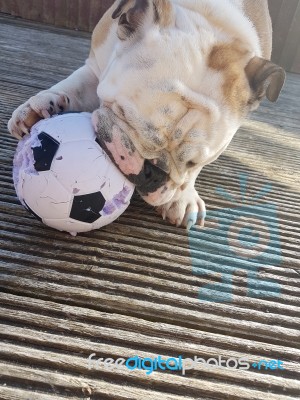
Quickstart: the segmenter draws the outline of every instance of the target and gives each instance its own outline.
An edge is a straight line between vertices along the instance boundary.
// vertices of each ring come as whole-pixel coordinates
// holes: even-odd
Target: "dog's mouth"
[[[154,206],[158,206],[167,203],[173,196],[175,191],[167,173],[158,166],[154,164],[153,160],[143,158],[130,137],[126,132],[126,123],[122,121],[107,107],[101,107],[93,116],[93,125],[96,130],[99,143],[111,160],[126,177],[131,182],[135,185],[138,192],[146,202]]]

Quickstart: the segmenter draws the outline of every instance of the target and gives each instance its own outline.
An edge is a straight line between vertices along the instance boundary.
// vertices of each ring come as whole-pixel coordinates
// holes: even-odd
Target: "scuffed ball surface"
[[[72,113],[59,115],[39,122],[32,127],[31,134],[20,141],[17,148],[14,159],[13,178],[16,191],[21,202],[30,212],[47,225],[57,229],[74,233],[88,231],[99,228],[110,223],[123,213],[128,206],[135,187],[122,175],[99,145],[91,123],[91,113]]]

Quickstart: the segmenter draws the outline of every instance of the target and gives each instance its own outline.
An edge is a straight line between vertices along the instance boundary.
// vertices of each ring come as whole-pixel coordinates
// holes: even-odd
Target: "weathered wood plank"
[[[54,25],[55,21],[55,9],[53,6],[53,0],[43,0],[39,2],[41,2],[43,6],[43,22],[45,23]]]
[[[0,12],[5,13],[32,20],[55,25],[61,27],[92,32],[95,26],[103,14],[112,4],[113,0],[35,0],[5,0],[1,0],[0,5]],[[300,67],[297,59],[297,51],[300,51],[297,43],[299,35],[295,29],[299,24],[300,18],[295,15],[296,7],[300,0],[269,0],[269,7],[273,25],[273,60],[280,63],[290,71],[300,73]],[[294,26],[292,30],[289,27]],[[287,57],[286,50],[288,53],[288,59]]]
[[[162,392],[156,391],[149,392],[148,390],[121,385],[118,385],[112,382],[107,382],[89,378],[76,376],[64,373],[64,374],[52,372],[45,370],[36,371],[29,367],[21,367],[14,364],[0,363],[0,368],[3,367],[3,377],[7,377],[11,379],[20,380],[30,386],[34,385],[38,383],[42,385],[45,382],[52,382],[48,389],[52,390],[55,389],[66,393],[69,399],[70,393],[76,396],[76,399],[84,397],[85,399],[99,395],[101,395],[101,399],[125,400],[132,399],[140,400],[141,396],[148,400],[157,400],[157,398],[162,398],[165,400],[192,400],[193,398],[185,396],[178,396],[175,394],[168,395]],[[61,396],[56,399],[61,400]],[[0,386],[0,395],[2,395],[1,390]]]
[[[95,351],[95,359],[102,357],[110,357],[114,359],[121,358],[127,359],[133,356],[137,350],[133,343],[131,336],[127,337],[125,343],[121,346],[84,340],[64,335],[63,340],[60,335],[51,334],[40,332],[36,337],[36,331],[7,325],[5,333],[3,336],[9,340],[21,341],[27,345],[33,345],[42,349],[43,347],[48,346],[59,351],[63,351],[70,355],[79,354],[82,358],[82,369],[89,370],[87,357]],[[258,387],[263,388],[265,384],[265,377],[254,372],[240,370],[237,375],[237,371],[224,368],[214,368],[210,370],[200,362],[191,372],[187,372],[187,375],[194,378],[201,376],[205,378],[211,377],[235,384],[238,382],[243,386],[247,387],[251,386],[254,378]],[[283,395],[287,392],[297,394],[300,388],[300,384],[294,380],[287,380],[281,377],[269,375],[269,391],[281,391]],[[164,357],[172,357],[178,352],[185,355],[187,358],[193,356],[194,352],[200,352],[202,346],[188,346],[188,348],[184,349],[185,344],[171,341],[165,345],[169,345],[170,351],[164,355]],[[285,369],[287,377],[291,371],[293,376],[300,376],[300,371],[295,363],[285,363]],[[139,349],[139,357],[156,357],[161,353],[145,351]],[[212,349],[204,356],[208,358],[214,357],[216,349]],[[240,353],[231,352],[230,357],[240,358],[244,356]],[[228,355],[225,351],[221,351],[220,356],[225,360],[229,359]],[[258,356],[251,356],[251,362],[258,362],[261,358]],[[5,375],[10,377],[13,366],[8,366],[8,370]],[[125,374],[127,369],[124,365],[121,369]],[[12,357],[10,361],[14,361],[17,356]],[[0,362],[0,368],[5,364]],[[144,341],[149,337],[143,337]],[[44,358],[48,358],[46,352]],[[72,385],[72,378],[69,380]],[[157,376],[153,376],[154,381]]]
[[[262,391],[240,386],[234,384],[228,385],[201,378],[197,379],[191,377],[188,379],[179,375],[166,374],[153,372],[155,378],[150,381],[149,377],[145,373],[145,371],[135,370],[131,371],[129,376],[128,371],[120,368],[113,371],[114,378],[121,381],[124,384],[127,380],[127,384],[134,382],[137,378],[142,387],[151,387],[154,391],[160,388],[168,389],[171,392],[178,392],[175,394],[183,396],[187,393],[195,397],[200,395],[209,396],[213,395],[217,399],[244,400],[265,400],[266,394]],[[52,351],[46,353],[42,350],[31,348],[30,355],[23,346],[6,343],[5,346],[0,343],[0,353],[14,359],[21,361],[25,359],[32,363],[36,363],[42,365],[46,363],[50,366],[61,369],[65,371],[72,370],[75,372],[88,374],[89,372],[85,357],[79,357],[75,355],[70,356],[66,354],[58,354]],[[104,377],[108,377],[112,376],[112,371],[106,369],[100,364],[99,369],[91,372],[95,376],[100,375]],[[268,392],[268,400],[278,400],[278,395]],[[291,396],[281,395],[281,400],[293,400]]]
[[[296,8],[297,8],[298,0],[282,0],[280,6],[279,10],[277,13],[276,19],[273,20],[273,54],[272,59],[278,63],[282,61],[281,56],[285,46],[288,46],[287,38],[290,28],[295,12]],[[271,0],[270,4],[273,4]],[[272,10],[272,5],[270,7]]]
[[[92,309],[66,305],[47,300],[42,300],[35,298],[30,298],[31,308],[28,312],[28,297],[6,293],[0,293],[0,297],[2,306],[1,311],[6,321],[38,330],[47,331],[47,326],[53,332],[87,338],[93,340],[101,337],[105,340],[111,339],[119,343],[124,343],[130,336],[130,343],[146,350],[149,342],[151,348],[156,348],[161,351],[166,350],[170,351],[174,348],[181,346],[189,346],[185,349],[192,349],[195,345],[199,353],[203,351],[203,355],[211,355],[214,350],[224,352],[228,351],[232,354],[243,353],[251,356],[259,356],[263,358],[280,357],[296,362],[299,358],[299,349],[292,348],[260,341],[245,339],[228,335],[224,336],[217,333],[191,329],[174,325],[141,319],[116,313],[107,313]],[[176,346],[173,340],[177,341]]]
[[[247,319],[252,321],[274,323],[277,314],[281,324],[295,328],[299,323],[297,307],[292,305],[286,306],[279,303],[270,306],[268,301],[261,300],[262,304],[257,308],[254,301],[247,298],[243,301],[244,297],[240,297],[235,293],[234,307],[227,309],[226,316],[230,317],[232,314],[243,318],[243,309],[238,307],[245,306],[256,308],[256,312],[253,311],[252,315],[247,314]],[[104,291],[109,292],[114,286],[120,295],[126,295],[127,288],[129,292],[134,286],[135,297],[139,298],[139,292],[142,296],[142,290],[138,290],[140,286],[152,285],[153,281],[131,274],[120,274],[119,282],[111,282],[111,275],[106,275],[104,269],[103,274],[107,280],[102,280],[96,275],[94,280],[90,278],[85,280],[84,277],[73,278],[71,282],[73,285],[85,287],[89,283],[91,289],[99,287]],[[187,299],[194,299],[197,294],[197,286],[188,290],[188,287],[181,284],[166,286],[166,280],[163,286],[164,281],[158,281],[158,286],[159,292],[152,291],[148,289],[147,293],[147,297],[158,297],[157,301],[161,301],[166,295],[166,301],[171,291],[174,296],[178,296],[178,306],[181,302],[180,296],[183,296],[182,301],[191,308],[195,308],[198,303],[191,302]],[[14,271],[17,276],[24,272],[26,277],[27,268],[11,262],[5,263],[1,261],[1,271],[9,270],[10,266],[14,266]],[[201,308],[208,311],[209,309],[217,315],[223,309],[220,304],[212,305],[204,304]],[[41,271],[35,270],[35,277],[44,276],[49,272],[52,277],[51,281],[56,281],[55,277],[56,273],[49,270]],[[64,277],[63,271],[59,270],[59,277],[58,281]],[[7,257],[7,252],[3,249],[3,256],[9,261],[10,257]],[[123,281],[132,282],[128,287],[122,284]],[[90,270],[89,266],[85,264],[84,271]],[[69,283],[68,275],[65,275],[66,284]],[[288,300],[284,302],[289,303],[289,296],[283,295]],[[16,253],[16,259],[23,256]],[[203,285],[203,281],[199,281],[198,285]],[[38,262],[39,258],[37,256],[34,262]],[[239,289],[234,292],[239,294]],[[264,316],[267,309],[268,315]],[[80,269],[76,269],[77,274]],[[182,290],[186,287],[186,291]]]
[[[283,49],[281,55],[279,62],[284,67],[289,71],[291,71],[295,56],[299,48],[300,26],[299,22],[300,20],[300,1],[299,1],[293,15],[293,18],[289,22],[290,27],[286,39],[286,44]],[[290,6],[286,7],[290,9]]]
[[[90,20],[90,6],[91,0],[78,0],[79,14],[79,24],[82,28],[82,30],[87,31],[89,30]]]
[[[157,279],[157,284],[160,289],[169,292],[181,293],[187,295],[194,295],[194,290],[203,285],[209,283],[209,279],[201,276],[190,275],[190,267],[186,258],[183,263],[177,260],[178,264],[174,263],[171,265],[167,263],[161,264],[165,267],[162,270],[154,266],[148,265],[147,271],[143,266],[126,262],[126,260],[115,260],[114,258],[106,257],[106,267],[97,268],[98,264],[93,259],[89,259],[85,256],[80,257],[79,254],[76,258],[77,263],[68,261],[72,259],[71,249],[67,248],[58,253],[65,258],[63,266],[55,260],[51,260],[51,252],[40,252],[43,241],[36,243],[27,254],[27,260],[37,265],[41,264],[58,270],[72,272],[85,273],[88,268],[91,275],[117,279],[121,282],[131,282],[138,281],[141,286],[151,285],[154,275]],[[299,305],[298,292],[299,281],[296,274],[286,274],[284,269],[277,268],[276,272],[266,270],[262,275],[271,279],[274,279],[284,285],[282,289],[282,295],[277,299],[273,299],[275,303],[271,305],[262,299],[259,303],[252,302],[247,297],[241,296],[246,285],[246,277],[237,275],[234,284],[234,288],[235,298],[234,303],[246,305],[257,310],[267,310],[280,313],[280,310],[285,313],[292,314],[297,313],[297,308],[290,307],[292,304]],[[6,237],[6,241],[2,236],[1,240],[2,254],[2,260],[8,262],[14,261],[22,264],[24,247],[26,246],[21,240],[17,246],[12,239],[15,237],[21,238],[12,234]],[[43,237],[44,233],[43,229],[35,228],[35,237]],[[84,241],[77,241],[76,246],[85,246],[88,244]],[[137,240],[133,236],[132,243]],[[47,242],[47,236],[45,236],[45,242]],[[87,255],[89,252],[89,248],[87,248]],[[23,230],[24,235],[27,230]],[[145,263],[149,264],[146,259]],[[226,274],[225,268],[223,273]],[[31,231],[27,231],[29,235]],[[122,234],[120,237],[122,241]]]
[[[269,9],[272,21],[273,21],[273,25],[277,20],[278,16],[283,0],[270,0],[268,1],[269,7]]]
[[[60,301],[64,302],[69,299],[72,299],[71,304],[84,307],[91,307],[108,312],[116,312],[118,309],[122,314],[163,322],[163,321],[196,329],[212,330],[219,333],[224,334],[239,335],[250,339],[254,337],[274,343],[283,344],[297,348],[300,342],[299,329],[287,328],[282,326],[278,326],[275,319],[269,318],[269,324],[262,321],[253,321],[249,322],[247,317],[249,310],[240,310],[238,319],[228,316],[224,317],[221,315],[216,316],[206,312],[201,312],[201,303],[198,309],[191,307],[192,300],[187,299],[185,308],[181,308],[177,306],[177,296],[172,296],[174,303],[171,305],[158,301],[154,303],[154,298],[146,301],[137,298],[129,297],[129,293],[119,295],[112,295],[102,292],[103,287],[99,287],[100,291],[70,286],[66,286],[57,283],[53,283],[51,279],[45,280],[47,273],[45,273],[43,280],[32,279],[5,274],[2,265],[1,284],[14,293],[21,293],[28,296],[32,293],[37,293],[39,298],[43,299],[52,298],[56,301]],[[224,307],[228,314],[228,306]],[[270,331],[274,335],[270,338]],[[218,323],[216,326],[216,317]]]
[[[1,385],[0,388],[0,395],[2,400],[41,400],[41,395],[43,400],[64,400],[67,398],[64,396],[58,396],[57,394],[51,395],[43,392],[43,393],[35,391],[25,389],[21,389],[14,387],[10,387]],[[78,400],[78,397],[69,397],[68,395],[68,399],[73,400]]]

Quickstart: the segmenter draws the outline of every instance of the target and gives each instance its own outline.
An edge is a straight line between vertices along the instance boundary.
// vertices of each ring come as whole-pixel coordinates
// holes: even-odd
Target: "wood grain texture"
[[[4,13],[30,20],[51,24],[60,27],[66,27],[72,29],[87,31],[91,32],[94,28],[99,20],[106,10],[110,7],[114,0],[25,0],[0,0],[0,13]]]
[[[300,5],[300,0],[282,0],[279,10],[273,21],[273,53],[272,57],[274,61],[284,67],[286,70],[294,72],[300,72],[300,70],[296,71],[292,71],[292,67],[299,45],[299,39],[300,35],[298,27],[300,24],[300,17],[298,9]]]
[[[113,4],[113,0],[12,0],[0,0],[0,12],[27,19],[54,25],[58,27],[66,27],[72,29],[92,32],[97,23],[106,10]],[[272,57],[273,61],[279,64],[288,71],[300,73],[300,67],[299,63],[300,53],[299,36],[300,17],[299,12],[300,0],[269,0],[269,7],[273,25],[273,50]]]
[[[30,96],[64,78],[83,63],[89,52],[90,35],[6,17],[0,17],[0,102],[0,397],[5,400],[53,400],[72,399],[99,400],[155,399],[172,400],[288,400],[297,398],[299,393],[300,325],[299,291],[300,275],[299,246],[300,235],[299,110],[300,75],[290,74],[283,92],[275,106],[266,102],[243,124],[226,152],[215,162],[204,169],[195,185],[210,209],[218,211],[232,207],[232,201],[220,195],[217,188],[224,187],[238,203],[241,193],[239,173],[248,173],[248,184],[244,202],[249,202],[267,181],[273,187],[264,200],[277,206],[277,217],[270,215],[265,219],[272,230],[277,227],[280,238],[282,258],[280,263],[260,269],[260,277],[276,281],[281,287],[281,296],[256,299],[247,295],[247,275],[242,267],[236,271],[230,285],[231,264],[237,262],[233,256],[227,254],[225,263],[220,263],[220,257],[228,247],[221,232],[210,231],[210,222],[202,234],[195,230],[188,235],[184,230],[169,225],[135,195],[130,206],[118,220],[103,229],[74,237],[43,226],[26,212],[16,198],[12,180],[12,159],[17,142],[6,131],[6,124],[13,110]],[[155,372],[148,377],[143,370],[129,371],[125,368],[115,371],[105,369],[89,370],[86,359],[94,351],[98,357],[126,358],[137,354],[142,357],[176,357],[231,358],[248,357],[253,363],[263,359],[280,359],[284,361],[284,371],[233,370],[228,368],[208,368],[199,364],[184,377],[176,371]],[[206,302],[198,298],[200,289],[219,280],[213,273],[216,264],[225,281],[219,292],[233,291],[233,302]],[[193,258],[205,263],[209,259],[212,270],[205,274],[193,273]],[[86,13],[84,23],[89,25],[94,17]],[[70,18],[75,22],[78,9],[74,6]],[[271,254],[277,253],[277,244],[270,242]],[[48,21],[56,17],[47,9]],[[243,227],[238,222],[231,234]],[[91,8],[96,7],[96,2],[90,1]],[[228,218],[225,211],[221,219]],[[265,232],[257,230],[265,238]]]

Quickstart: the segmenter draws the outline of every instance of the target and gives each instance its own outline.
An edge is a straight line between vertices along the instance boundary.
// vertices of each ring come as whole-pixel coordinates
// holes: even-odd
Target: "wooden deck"
[[[198,182],[198,189],[206,203],[210,214],[217,213],[228,224],[228,206],[237,210],[252,199],[266,183],[273,186],[266,194],[262,203],[277,206],[277,214],[267,215],[265,222],[277,236],[270,241],[269,266],[261,265],[260,278],[273,279],[281,289],[280,295],[264,298],[256,298],[247,294],[247,270],[236,268],[230,287],[231,265],[236,265],[238,257],[231,254],[228,242],[239,228],[239,221],[224,242],[224,234],[209,221],[205,230],[187,232],[164,223],[154,210],[135,196],[130,207],[119,220],[101,230],[75,237],[49,229],[30,216],[17,201],[11,177],[11,168],[16,142],[7,132],[6,124],[13,110],[30,96],[62,79],[82,64],[89,51],[89,35],[16,20],[0,16],[0,193],[0,321],[0,400],[122,399],[173,400],[211,399],[284,400],[298,398],[300,391],[299,311],[300,177],[300,133],[299,129],[300,75],[289,74],[283,93],[276,105],[265,103],[239,131],[229,148],[216,162],[205,168]],[[201,363],[184,376],[178,371],[158,371],[148,375],[142,370],[131,371],[124,367],[118,370],[88,369],[87,357],[94,352],[98,357],[171,357],[234,358],[247,357],[252,363],[264,359],[280,359],[284,364],[284,370],[235,370],[231,368],[209,368]],[[203,301],[201,289],[219,281],[221,277],[226,278],[215,295],[233,290],[233,300],[224,302]],[[240,203],[244,187],[241,172],[248,175],[245,203]],[[267,232],[258,224],[257,234],[266,239]],[[245,240],[251,241],[251,233],[244,232]],[[207,268],[206,273],[201,272],[202,263]],[[222,188],[234,197],[224,195]]]

